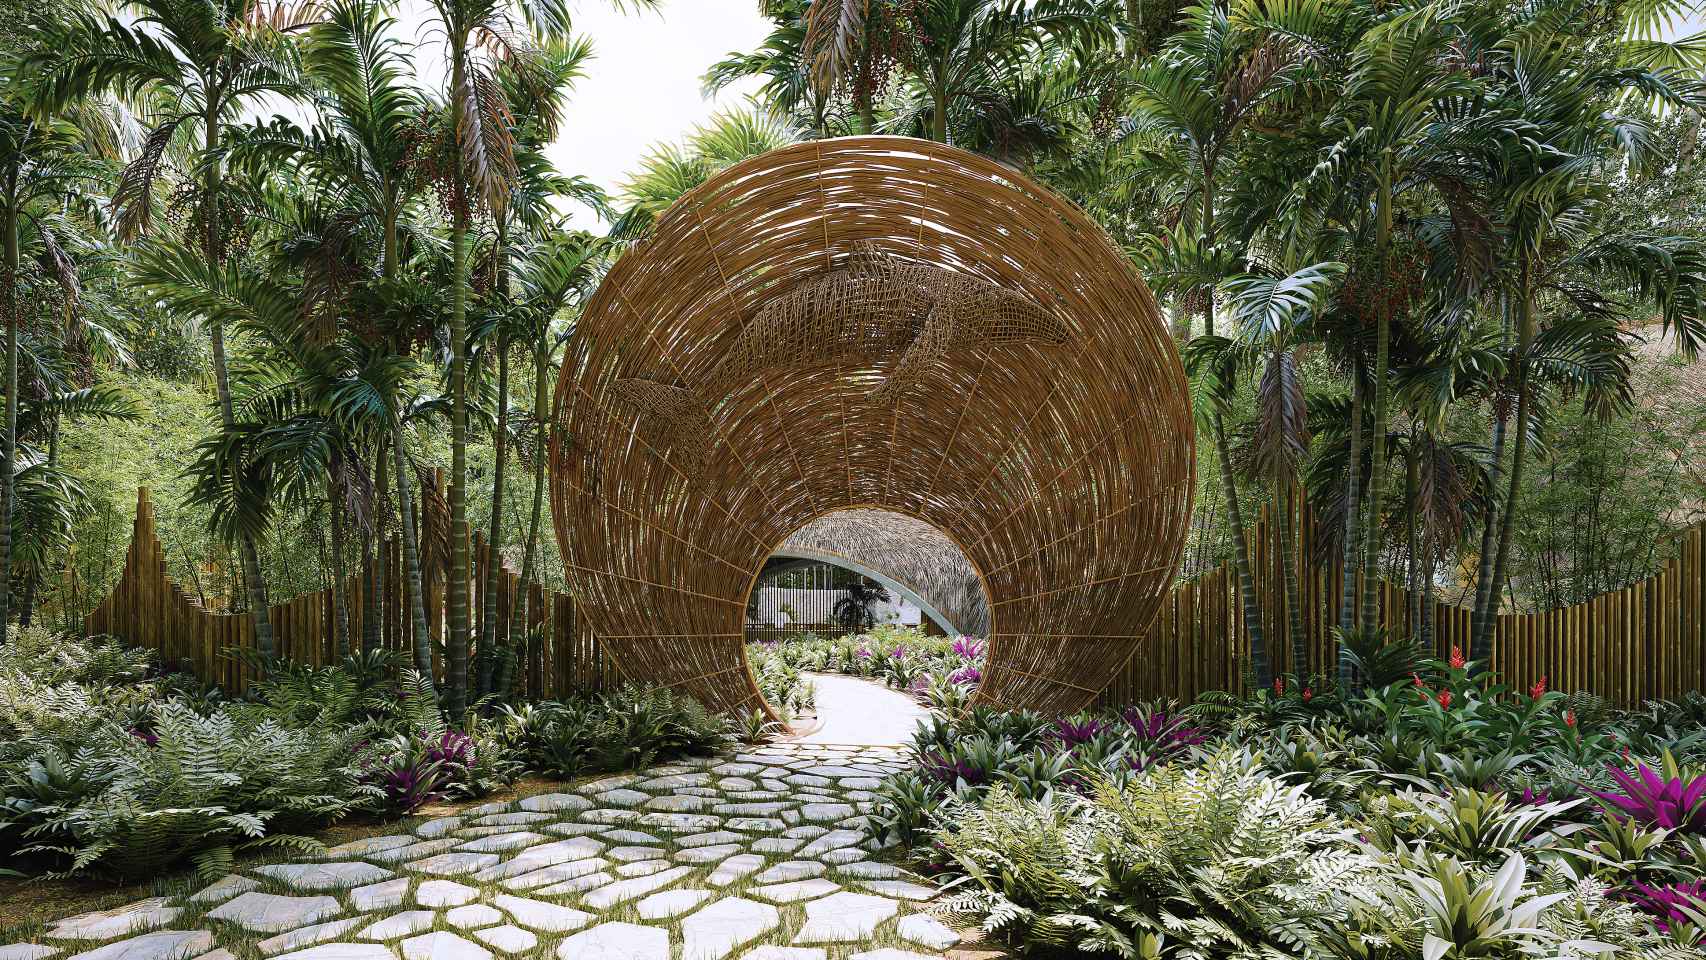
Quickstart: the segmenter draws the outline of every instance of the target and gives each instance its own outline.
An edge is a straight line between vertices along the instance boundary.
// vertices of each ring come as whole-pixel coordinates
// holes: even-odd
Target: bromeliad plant
[[[1634,774],[1609,764],[1608,771],[1621,789],[1617,791],[1590,791],[1611,814],[1647,827],[1696,834],[1706,834],[1706,771],[1682,768],[1668,749],[1663,752],[1658,769],[1638,762]]]

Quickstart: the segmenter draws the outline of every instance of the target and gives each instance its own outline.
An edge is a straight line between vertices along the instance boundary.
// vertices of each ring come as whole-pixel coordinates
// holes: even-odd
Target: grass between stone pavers
[[[764,865],[731,884],[718,888],[706,882],[722,861],[684,865],[691,871],[656,892],[699,889],[711,892],[710,898],[673,918],[646,920],[639,916],[638,904],[649,893],[604,910],[594,910],[583,901],[587,893],[545,895],[526,890],[510,890],[497,881],[476,881],[471,875],[447,878],[480,891],[473,903],[488,903],[495,894],[505,893],[593,913],[596,918],[576,930],[558,934],[532,930],[539,940],[534,948],[509,956],[523,960],[554,957],[558,946],[566,939],[606,922],[626,922],[668,930],[677,956],[684,945],[683,920],[721,899],[739,896],[762,904],[768,902],[750,892],[763,884],[755,878],[767,868],[796,857],[791,853],[766,854]],[[296,896],[331,896],[337,900],[342,910],[322,923],[361,917],[361,921],[323,943],[353,941],[368,925],[410,910],[426,910],[412,902],[415,888],[434,877],[413,873],[394,864],[381,864],[388,870],[410,880],[409,902],[363,914],[355,910],[349,891],[311,891],[294,889],[282,881],[253,873],[253,868],[269,863],[304,862],[301,856],[282,854],[249,857],[237,869],[258,883],[257,892]],[[575,791],[591,783],[622,775],[603,774],[569,781],[538,780],[520,785],[503,796],[434,808],[404,820],[361,825],[336,831],[336,842],[395,833],[410,833],[424,821],[477,807],[508,806],[525,797],[541,793]],[[196,904],[179,900],[185,910],[168,925],[176,930],[213,930],[219,946],[230,951],[239,960],[265,960],[257,944],[277,934],[252,932],[206,916],[220,904]],[[819,944],[831,960],[842,960],[856,953],[888,946],[920,953],[936,953],[903,941],[894,931],[900,918],[923,909],[921,905],[890,897],[896,904],[896,914],[881,923],[873,936],[856,944]],[[755,947],[768,944],[788,946],[806,921],[803,900],[788,904],[775,904],[781,925],[741,945],[729,955],[736,959]],[[623,823],[603,825],[602,833],[619,830],[635,830],[653,834],[662,853],[658,858],[675,867],[674,855],[683,848],[678,841],[687,834]],[[486,948],[470,930],[463,930],[450,923],[443,907],[433,911],[432,925],[386,941],[394,948],[405,939],[437,931],[450,933]],[[203,887],[186,873],[154,883],[148,892],[180,898]],[[740,853],[751,852],[751,847],[762,839],[780,837],[787,828],[767,831],[743,831]],[[832,864],[821,876],[834,881],[844,892],[871,893],[851,878],[840,877]],[[112,940],[82,943],[52,942],[65,949],[57,956],[64,957]],[[607,855],[612,847],[637,844],[597,838],[607,846],[598,856],[608,861],[611,872],[620,863]],[[821,792],[835,799],[847,793],[837,786],[815,791],[810,788],[796,789],[789,794]],[[866,851],[866,859],[892,862],[893,850]],[[666,772],[658,767],[634,773],[633,781],[648,779]],[[49,920],[95,908],[84,902],[76,910],[58,911]],[[710,762],[698,761],[692,771],[730,761],[727,756]],[[0,936],[0,943],[33,939],[28,936]],[[719,787],[720,796],[711,803],[729,802],[729,791]],[[833,751],[826,757],[817,751],[817,763],[834,763]],[[574,822],[576,814],[565,812],[557,819]],[[467,824],[456,829],[461,838],[469,836]],[[817,824],[825,829],[837,829],[833,824]]]

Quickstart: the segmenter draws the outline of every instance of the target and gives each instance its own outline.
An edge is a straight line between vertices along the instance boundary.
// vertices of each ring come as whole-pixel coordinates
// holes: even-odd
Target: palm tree
[[[891,600],[887,589],[879,584],[867,584],[862,579],[849,585],[844,596],[838,599],[833,606],[832,614],[843,628],[849,632],[858,632],[870,629],[875,623],[877,605]]]
[[[709,68],[703,78],[704,92],[708,95],[714,94],[745,78],[756,77],[763,79],[755,97],[767,105],[769,112],[782,117],[798,117],[809,126],[815,137],[831,136],[831,95],[839,77],[826,81],[812,71],[805,49],[808,28],[805,20],[818,6],[801,0],[773,0],[763,6],[763,11],[775,26],[754,52],[732,52]],[[867,98],[860,106],[866,133],[874,131],[874,109]]]
[[[77,271],[52,220],[59,200],[99,174],[99,168],[82,148],[77,130],[67,122],[37,120],[26,113],[21,105],[8,96],[0,99],[0,314],[7,328],[5,370],[6,408],[0,448],[0,632],[10,615],[13,562],[13,508],[18,467],[20,402],[20,333],[28,310],[20,295],[21,254],[26,247],[38,253],[38,259],[61,289],[67,312],[75,312],[78,294]]]
[[[470,634],[467,498],[467,443],[468,435],[467,346],[470,263],[470,228],[476,204],[495,212],[506,206],[516,174],[514,116],[498,73],[500,63],[526,80],[538,79],[539,52],[535,41],[558,41],[568,36],[570,21],[566,0],[431,0],[449,66],[446,99],[454,148],[447,200],[451,219],[452,279],[449,379],[451,411],[451,467],[449,483],[451,562],[448,589],[447,709],[452,717],[461,717],[467,704],[467,675]],[[616,7],[655,7],[655,0],[611,0]]]
[[[1253,274],[1230,279],[1222,285],[1242,353],[1262,369],[1256,390],[1257,421],[1252,441],[1252,469],[1272,480],[1274,513],[1278,528],[1293,673],[1301,680],[1307,676],[1308,652],[1298,568],[1305,561],[1294,550],[1293,506],[1299,469],[1311,442],[1308,407],[1293,347],[1320,304],[1337,285],[1345,266],[1334,261],[1308,265],[1284,276]]]
[[[519,76],[510,64],[500,66],[499,77],[512,110],[515,142],[516,174],[508,205],[493,211],[494,228],[489,257],[493,309],[484,340],[496,355],[494,466],[479,649],[478,695],[491,694],[495,666],[502,527],[509,434],[509,359],[517,328],[511,277],[511,262],[514,251],[512,232],[534,234],[555,228],[550,203],[556,198],[577,199],[607,217],[610,212],[603,191],[581,178],[565,177],[555,172],[542,154],[544,147],[556,136],[566,95],[592,55],[592,45],[584,39],[547,45],[532,66],[533,76]]]
[[[685,145],[663,144],[653,147],[623,187],[619,201],[624,205],[610,232],[618,240],[635,240],[649,234],[656,217],[682,196],[718,172],[744,160],[798,141],[801,135],[782,117],[748,111],[732,111],[715,114],[689,137]]]
[[[130,22],[81,10],[43,24],[43,43],[24,57],[23,68],[36,73],[35,92],[39,107],[52,110],[93,94],[113,93],[149,104],[154,124],[139,155],[122,174],[113,202],[120,235],[132,240],[150,226],[154,209],[154,192],[168,151],[176,147],[189,151],[200,177],[195,238],[211,278],[220,278],[227,246],[228,209],[221,158],[226,136],[245,109],[267,96],[291,96],[295,91],[295,59],[291,37],[318,15],[313,3],[288,4],[277,0],[219,0],[190,4],[164,0],[132,0],[127,4],[138,15]],[[260,659],[269,661],[275,651],[264,582],[254,539],[246,534],[238,541]],[[224,320],[207,317],[221,423],[229,430],[236,424],[228,381]]]
[[[573,329],[558,331],[557,318],[566,310],[578,307],[596,286],[612,248],[610,242],[587,233],[562,230],[543,231],[541,240],[523,253],[517,264],[515,281],[519,291],[515,340],[524,345],[532,354],[534,395],[530,436],[533,490],[519,581],[525,601],[513,603],[511,636],[523,636],[534,612],[528,609],[536,570],[546,481],[545,477],[550,411],[550,374],[555,353]]]
[[[1019,68],[1024,56],[1046,40],[1105,34],[1109,26],[1090,5],[1069,0],[1047,4],[1018,4],[1003,0],[920,0],[902,7],[886,28],[895,32],[894,58],[906,75],[915,103],[909,115],[897,119],[903,129],[916,127],[930,139],[949,143],[953,118]],[[828,65],[846,62],[846,55],[836,51],[853,49],[854,40],[874,18],[865,13],[853,19],[844,14],[868,9],[857,0],[841,0],[813,17],[822,39],[817,47],[807,42],[808,56],[815,51],[826,77],[837,73]],[[842,26],[857,21],[858,29]]]

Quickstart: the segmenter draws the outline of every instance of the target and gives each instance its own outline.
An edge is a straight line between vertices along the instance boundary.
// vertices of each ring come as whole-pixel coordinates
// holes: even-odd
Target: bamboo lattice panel
[[[901,138],[863,137],[792,145],[733,167],[687,195],[659,219],[654,235],[621,258],[584,311],[558,386],[552,461],[554,519],[576,605],[626,676],[684,687],[719,708],[752,709],[762,703],[744,660],[741,625],[749,591],[766,557],[795,530],[833,511],[861,507],[889,509],[934,524],[962,548],[982,576],[992,611],[990,664],[978,696],[988,702],[1066,712],[1090,702],[1131,656],[1169,589],[1191,510],[1193,432],[1183,371],[1150,293],[1121,254],[1079,210],[1005,166],[940,144]]]

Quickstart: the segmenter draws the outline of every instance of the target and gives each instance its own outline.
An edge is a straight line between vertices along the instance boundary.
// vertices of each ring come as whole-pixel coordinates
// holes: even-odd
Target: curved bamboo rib
[[[579,320],[580,338],[560,377],[551,458],[554,521],[578,608],[631,676],[681,686],[717,708],[747,710],[763,704],[745,664],[741,638],[747,593],[769,550],[824,514],[855,507],[889,509],[937,527],[984,576],[992,615],[990,667],[980,697],[989,702],[1066,712],[1084,706],[1122,667],[1160,609],[1188,526],[1193,464],[1189,401],[1178,357],[1148,290],[1098,229],[1072,205],[997,163],[939,144],[887,136],[800,143],[739,164],[691,192],[659,219],[654,234],[621,259]]]

